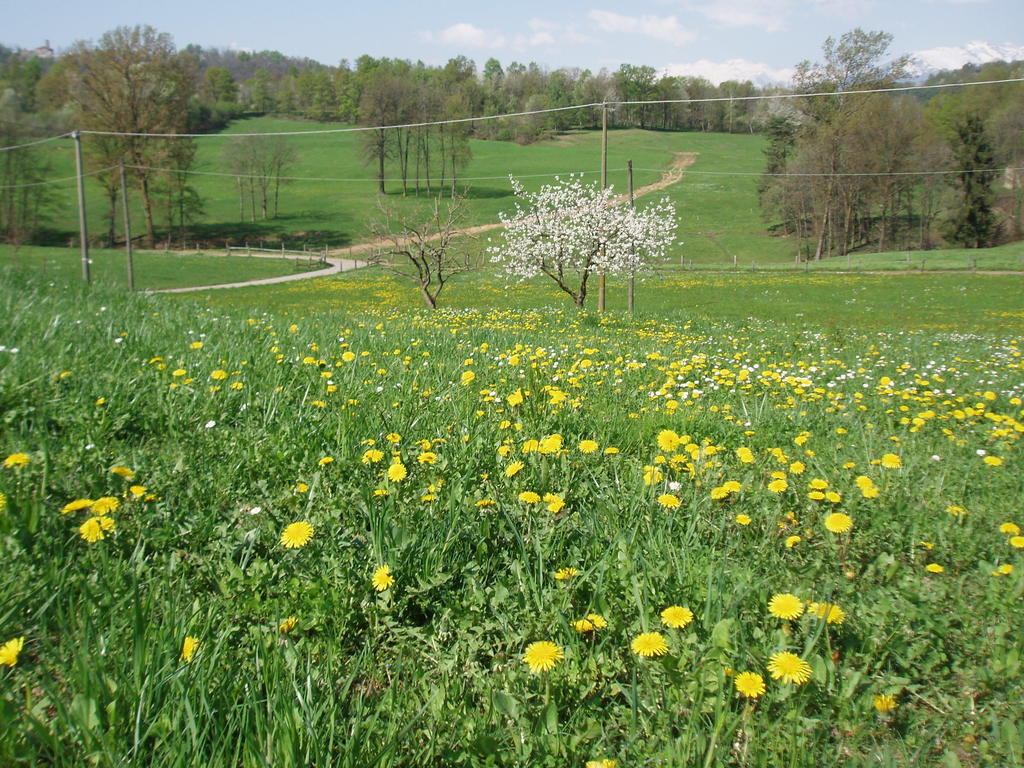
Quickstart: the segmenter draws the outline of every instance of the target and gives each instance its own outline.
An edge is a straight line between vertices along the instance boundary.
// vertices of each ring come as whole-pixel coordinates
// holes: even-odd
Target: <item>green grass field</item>
[[[372,168],[363,164],[359,134],[298,136],[289,139],[300,159],[289,175],[308,178],[357,179],[344,182],[294,182],[283,189],[280,215],[276,220],[240,223],[235,179],[212,176],[194,176],[193,181],[205,204],[203,223],[194,230],[199,239],[220,243],[229,239],[233,243],[286,240],[289,246],[340,247],[367,239],[367,223],[377,215],[377,197]],[[756,177],[690,175],[664,193],[676,202],[681,219],[679,235],[685,242],[686,258],[699,263],[731,263],[733,253],[755,253],[765,262],[790,260],[792,248],[783,239],[767,237],[756,199]],[[495,222],[499,211],[512,209],[513,199],[507,174],[519,175],[530,190],[552,179],[535,175],[587,171],[589,180],[600,178],[600,132],[581,131],[523,147],[509,142],[471,140],[473,159],[462,175],[489,179],[467,182],[471,204],[466,224]],[[637,188],[658,180],[676,152],[699,152],[691,171],[761,172],[763,139],[757,136],[627,130],[611,131],[609,145],[609,184],[626,192],[626,160],[631,159],[637,169],[634,181]],[[77,212],[73,181],[53,187],[54,237],[65,242],[77,233]],[[236,121],[225,133],[335,129],[338,124],[320,124],[269,118]],[[200,139],[196,171],[224,172],[222,157],[227,139]],[[53,177],[72,176],[74,171],[71,141],[45,148]],[[106,232],[101,188],[94,180],[87,180],[90,233]],[[402,210],[423,209],[428,203],[427,197],[402,199],[398,182],[389,183],[387,201]],[[141,227],[141,210],[134,210],[135,228]]]
[[[696,317],[712,321],[741,322],[752,319],[788,326],[829,330],[898,328],[924,330],[993,331],[1003,329],[1024,330],[1024,275],[926,274],[889,275],[786,272],[715,271],[668,269],[636,282],[637,310],[640,318],[681,321]],[[371,311],[378,306],[405,312],[423,306],[415,285],[374,267],[333,276],[286,284],[190,294],[186,300],[197,299],[209,306],[228,309],[262,309],[309,317],[325,311]],[[572,307],[570,299],[545,277],[517,284],[490,267],[457,277],[441,295],[440,306],[457,310],[529,310]],[[626,285],[621,278],[608,279],[608,309],[620,316],[626,311]],[[596,304],[596,285],[592,285],[588,305],[592,310]]]
[[[171,288],[227,283],[292,274],[297,270],[293,259],[270,259],[190,253],[174,253],[135,251],[133,255],[136,290]],[[65,282],[80,279],[82,272],[80,251],[75,249],[48,247],[24,247],[0,246],[0,268],[7,267],[14,271]],[[90,249],[90,271],[92,279],[102,284],[127,287],[128,283],[126,254],[123,250],[107,249]]]
[[[370,270],[290,285],[171,298],[67,281],[0,266],[0,584],[0,764],[7,766],[586,766],[886,766],[1021,766],[1024,539],[1021,535],[1024,313],[1020,277],[975,275],[671,274],[642,286],[640,318],[578,313],[547,284],[509,290],[489,272],[455,285],[443,311],[420,311],[414,291]]]

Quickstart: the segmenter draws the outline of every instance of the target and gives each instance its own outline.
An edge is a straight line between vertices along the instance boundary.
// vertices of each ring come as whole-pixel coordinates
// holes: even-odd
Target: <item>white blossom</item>
[[[543,274],[551,278],[582,307],[586,297],[587,279],[594,273],[633,275],[647,271],[651,265],[663,261],[672,242],[677,222],[674,205],[666,198],[639,211],[615,197],[611,187],[602,190],[595,184],[585,184],[580,177],[556,178],[553,184],[546,184],[536,193],[527,192],[518,179],[510,179],[518,200],[514,212],[499,214],[504,227],[503,242],[486,248],[492,262],[501,263],[508,274],[521,280]]]

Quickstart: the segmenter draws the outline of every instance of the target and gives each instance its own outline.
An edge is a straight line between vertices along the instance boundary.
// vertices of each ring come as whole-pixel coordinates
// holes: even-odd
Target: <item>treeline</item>
[[[794,235],[798,260],[821,259],[867,248],[879,251],[933,248],[943,241],[971,248],[992,245],[1004,237],[1022,237],[1021,205],[1024,194],[1024,174],[993,169],[1024,167],[1024,90],[1019,83],[928,92],[917,95],[848,93],[891,87],[906,79],[907,58],[888,59],[889,34],[856,30],[824,44],[824,63],[800,63],[794,81],[797,92],[845,92],[840,95],[788,100],[767,123],[766,173],[759,187],[763,212],[778,234]],[[940,82],[1005,79],[1024,76],[1024,64],[998,64],[965,70],[954,78],[947,72]]]

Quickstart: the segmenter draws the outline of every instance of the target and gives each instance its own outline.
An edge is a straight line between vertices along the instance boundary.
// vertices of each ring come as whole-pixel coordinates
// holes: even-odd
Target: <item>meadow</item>
[[[0,271],[0,539],[5,567],[0,570],[0,763],[5,765],[300,766],[621,766],[1022,765],[1023,481],[1019,453],[1024,427],[1024,320],[1019,277],[991,275],[664,274],[641,285],[641,315],[578,313],[543,283],[512,286],[485,272],[453,286],[442,311],[417,310],[415,292],[381,273],[361,271],[323,280],[171,298],[65,283],[9,268]]]
[[[133,267],[136,290],[149,290],[218,284],[289,275],[306,268],[302,258],[298,268],[294,259],[273,259],[184,252],[134,251]],[[6,267],[12,272],[52,279],[62,283],[81,279],[81,255],[79,249],[33,246],[0,246],[0,268]],[[90,279],[105,285],[124,288],[128,287],[127,259],[124,250],[90,248]]]
[[[698,152],[691,174],[665,191],[683,216],[678,235],[685,243],[686,258],[697,263],[732,264],[732,254],[756,254],[759,262],[791,262],[793,249],[785,240],[767,236],[756,198],[757,176],[703,176],[706,171],[760,173],[764,168],[762,136],[666,132],[625,129],[610,131],[608,182],[623,193],[627,190],[626,162],[633,160],[636,188],[657,181],[673,161],[673,152]],[[341,178],[349,181],[299,181],[282,186],[279,217],[253,223],[239,220],[237,187],[234,178],[197,175],[190,178],[204,203],[204,215],[189,237],[213,245],[285,241],[288,247],[340,248],[369,239],[368,225],[378,214],[374,170],[363,162],[360,133],[288,137],[299,159],[288,175],[305,178]],[[586,172],[588,180],[599,180],[601,132],[577,131],[525,146],[508,142],[471,140],[472,160],[463,172],[468,190],[467,226],[495,222],[499,211],[512,208],[514,200],[508,174],[516,174],[531,191],[552,180],[551,174]],[[73,181],[52,187],[53,245],[65,244],[77,234],[77,206]],[[234,122],[223,134],[337,129],[337,123],[313,123],[274,118],[254,118]],[[225,138],[199,139],[195,170],[205,173],[224,173]],[[93,179],[86,179],[89,231],[96,235],[106,231],[103,188]],[[74,176],[73,146],[68,140],[44,147],[52,177]],[[406,212],[424,210],[431,203],[428,195],[403,197],[398,181],[389,181],[386,203]],[[133,195],[135,230],[142,226],[141,202]]]

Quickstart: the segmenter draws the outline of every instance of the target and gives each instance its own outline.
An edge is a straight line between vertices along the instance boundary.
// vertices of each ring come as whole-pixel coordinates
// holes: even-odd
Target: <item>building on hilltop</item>
[[[23,52],[23,54],[26,58],[55,59],[55,51],[50,47],[49,40],[46,40],[44,45],[32,50]]]

